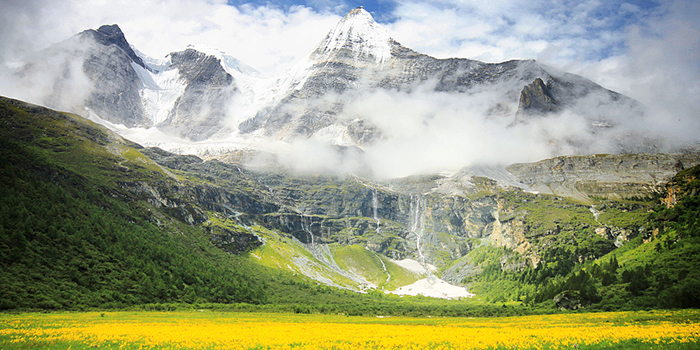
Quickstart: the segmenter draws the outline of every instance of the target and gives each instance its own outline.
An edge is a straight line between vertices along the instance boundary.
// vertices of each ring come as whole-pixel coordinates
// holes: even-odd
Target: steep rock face
[[[231,254],[239,254],[243,252],[248,251],[263,244],[258,237],[251,233],[235,231],[220,227],[205,226],[204,228],[207,233],[211,235],[210,241],[217,247]]]
[[[496,221],[493,225],[493,230],[491,234],[491,239],[494,246],[501,247],[506,247],[516,251],[521,254],[523,254],[529,249],[531,245],[527,240],[525,236],[525,226],[523,221],[519,220],[515,220],[502,223],[504,222]]]
[[[539,115],[543,115],[557,111],[557,106],[548,88],[541,78],[537,78],[534,82],[524,87],[521,93],[518,109],[516,116]]]
[[[592,207],[579,202],[525,192],[515,187],[503,187],[495,180],[472,178],[480,193],[449,191],[449,195],[432,189],[443,177],[410,178],[379,184],[357,178],[297,177],[276,173],[251,173],[235,166],[214,161],[204,162],[193,156],[178,156],[156,149],[142,151],[162,163],[184,171],[198,173],[210,183],[185,186],[173,186],[170,191],[208,211],[221,213],[226,220],[232,220],[245,227],[259,225],[279,232],[304,244],[321,245],[336,243],[344,245],[361,245],[370,250],[397,260],[409,258],[444,268],[459,260],[443,277],[454,283],[460,283],[468,277],[479,273],[479,267],[464,259],[475,249],[487,245],[506,248],[501,263],[503,269],[510,271],[520,270],[527,265],[535,267],[552,258],[546,250],[563,242],[589,242],[575,257],[581,261],[596,258],[637,235],[647,235],[646,229],[638,222],[615,221],[616,213],[635,211],[646,212],[639,204],[615,204],[612,200]],[[251,237],[226,238],[226,232],[213,233],[212,239],[229,249],[258,243]],[[597,164],[582,163],[572,167],[567,178],[596,176]],[[601,237],[593,246],[590,237]],[[625,177],[621,167],[616,176]]]
[[[308,137],[323,129],[337,124],[344,103],[336,97],[361,90],[368,84],[365,77],[378,67],[385,67],[392,57],[392,50],[399,44],[392,40],[383,28],[376,23],[364,9],[356,8],[348,13],[327,35],[299,66],[289,71],[286,77],[279,78],[280,90],[284,93],[278,102],[258,112],[255,117],[242,123],[238,129],[244,134],[260,129],[264,130],[265,135],[288,141],[298,137]],[[347,122],[341,122],[338,128],[343,136],[351,138],[355,144],[373,137],[363,137],[364,133],[344,132]]]
[[[510,165],[507,169],[521,181],[537,191],[571,197],[581,197],[594,196],[608,198],[623,198],[635,196],[647,196],[657,191],[679,171],[685,168],[700,163],[700,153],[685,153],[683,154],[644,154],[622,155],[602,155],[559,157],[534,163]]]
[[[698,179],[700,176],[700,166],[695,166],[686,169],[675,176],[666,184],[665,195],[662,199],[662,203],[666,205],[669,208],[673,208],[679,201],[688,196],[696,196],[700,193]]]
[[[42,89],[34,93],[41,96],[42,103],[52,107],[84,114],[85,107],[101,119],[131,128],[156,126],[173,135],[196,141],[207,139],[218,132],[232,131],[224,125],[229,116],[233,98],[241,92],[236,85],[233,76],[226,71],[225,67],[243,74],[256,72],[229,56],[204,53],[190,48],[169,54],[164,60],[144,59],[141,54],[134,51],[118,25],[106,25],[94,30],[86,30],[37,54],[17,75],[25,83]]]
[[[147,148],[141,152],[162,165],[175,169],[194,173],[213,183],[201,183],[194,186],[181,186],[177,185],[171,186],[171,191],[195,203],[204,209],[235,216],[239,216],[243,214],[254,215],[261,215],[280,211],[281,203],[268,196],[268,190],[258,183],[249,179],[247,174],[238,167],[215,161],[204,162],[200,158],[190,155],[181,156],[156,148]]]
[[[177,192],[177,188],[173,188],[163,181],[155,184],[144,182],[124,182],[120,184],[121,189],[125,190],[134,194],[145,200],[155,207],[163,209],[165,212],[178,218],[184,222],[191,224],[198,224],[206,221],[206,216],[200,209],[181,197]],[[157,221],[157,218],[152,219]]]
[[[164,129],[183,137],[195,141],[205,140],[221,129],[226,118],[231,99],[237,90],[233,77],[224,70],[219,59],[191,49],[170,54],[171,65],[169,69],[177,69],[181,80],[186,87],[183,94],[177,99],[167,119],[161,125]]]
[[[139,93],[140,81],[131,63],[144,64],[135,54],[117,25],[99,27],[97,31],[87,30],[79,34],[79,41],[85,44],[87,48],[83,54],[83,70],[93,84],[90,90],[90,95],[84,104],[102,118],[117,124],[122,124],[130,127],[137,126],[150,126],[150,121],[144,114]]]
[[[143,61],[133,50],[127,41],[126,38],[118,25],[114,24],[112,25],[104,25],[97,29],[96,32],[95,39],[103,45],[105,46],[116,45],[120,49],[135,63],[144,68],[147,68]]]
[[[145,115],[139,92],[141,82],[132,65],[144,65],[129,46],[123,34],[117,25],[101,26],[98,30],[86,30],[67,40],[52,46],[36,54],[33,60],[18,73],[22,80],[34,88],[44,89],[41,103],[51,107],[83,113],[86,106],[102,118],[114,123],[130,127],[151,125],[150,120]]]
[[[132,66],[132,61],[122,50],[112,46],[99,48],[98,53],[90,54],[85,60],[83,64],[84,71],[94,84],[90,94],[85,104],[102,118],[117,124],[122,124],[130,127],[150,125],[150,121],[144,114],[139,93],[140,82]]]
[[[318,178],[312,179],[291,179],[280,176],[258,176],[258,181],[271,188],[274,197],[285,209],[259,217],[266,225],[291,234],[303,243],[327,243],[360,244],[371,250],[399,260],[407,257],[418,261],[422,252],[428,263],[440,266],[451,260],[460,258],[478,245],[478,240],[491,235],[487,228],[494,220],[493,213],[496,203],[494,197],[484,197],[474,200],[464,197],[445,197],[441,195],[425,195],[368,184],[354,179],[340,180]],[[411,188],[393,183],[395,188]],[[418,251],[419,244],[423,252]]]

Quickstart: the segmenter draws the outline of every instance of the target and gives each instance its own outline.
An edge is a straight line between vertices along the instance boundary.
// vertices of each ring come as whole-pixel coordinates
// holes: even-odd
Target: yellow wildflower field
[[[0,314],[0,349],[70,349],[93,348],[136,349],[477,349],[555,349],[620,347],[633,348],[641,344],[649,348],[674,345],[678,348],[695,348],[700,345],[700,311],[696,310],[678,311],[625,312],[609,313],[568,314],[490,318],[468,318],[348,317],[344,316],[217,312],[209,311],[175,312],[108,312],[104,313]]]

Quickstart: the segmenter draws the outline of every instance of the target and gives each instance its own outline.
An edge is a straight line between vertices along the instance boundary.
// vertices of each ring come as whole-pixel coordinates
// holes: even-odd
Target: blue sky
[[[512,59],[535,59],[554,68],[584,76],[604,86],[643,101],[653,101],[673,110],[671,114],[700,119],[700,0],[446,0],[426,1],[420,0],[340,1],[318,0],[299,1],[279,0],[261,1],[229,0],[32,0],[0,0],[0,60],[4,66],[17,65],[24,54],[46,47],[88,28],[96,28],[103,24],[119,24],[131,44],[149,56],[161,58],[170,52],[183,49],[189,44],[203,44],[220,49],[270,76],[278,75],[308,55],[346,12],[361,5],[400,43],[419,52],[439,58],[458,57],[497,63]]]
[[[373,1],[363,1],[359,0],[343,1],[326,1],[322,0],[312,1],[288,1],[284,0],[266,1],[227,0],[227,4],[234,6],[251,5],[257,7],[265,6],[281,8],[287,10],[296,6],[302,6],[311,8],[318,12],[328,12],[337,14],[342,16],[350,10],[354,8],[362,6],[366,10],[372,14],[377,22],[384,23],[392,22],[397,19],[391,15],[399,2],[391,0]]]
[[[99,0],[34,1],[0,0],[4,9],[2,31],[20,33],[13,44],[22,43],[24,35],[30,35],[33,40],[23,45],[45,46],[68,37],[82,30],[108,23],[119,23],[132,44],[149,55],[160,57],[190,43],[202,43],[219,48],[266,73],[275,75],[310,51],[323,36],[343,15],[353,8],[362,6],[400,42],[413,49],[439,58],[462,57],[494,62],[506,60],[536,58],[561,67],[599,62],[627,54],[631,31],[641,28],[639,35],[654,37],[660,35],[652,28],[654,20],[673,21],[677,11],[698,12],[697,0],[560,0],[443,0],[431,1],[415,0],[343,1],[313,0],[301,1],[279,0],[252,1],[242,0],[126,0],[107,2]],[[685,9],[672,9],[676,3]],[[13,43],[0,42],[4,46]]]
[[[393,0],[371,1],[330,1],[322,0],[300,1],[279,0],[265,1],[227,0],[227,4],[240,8],[277,8],[290,13],[296,8],[303,7],[311,9],[317,13],[343,15],[353,8],[361,6],[371,13],[377,22],[390,27],[400,27],[402,21],[418,21],[422,16],[426,25],[430,25],[429,15],[439,23],[441,18],[458,19],[467,22],[473,21],[490,27],[486,36],[478,37],[458,34],[459,27],[455,26],[452,31],[454,38],[449,39],[450,35],[440,35],[449,40],[441,44],[453,50],[465,44],[467,40],[485,45],[495,42],[494,36],[506,38],[513,37],[526,41],[545,40],[549,42],[560,41],[588,41],[583,47],[573,44],[583,49],[577,55],[585,59],[599,60],[620,54],[625,50],[625,42],[622,36],[628,27],[641,24],[651,15],[663,7],[661,0],[559,1],[484,1],[480,0],[466,1],[397,1]],[[552,29],[540,32],[528,30],[517,33],[518,29],[524,30],[528,22],[536,26],[538,22],[546,26],[552,24]],[[493,59],[506,58],[502,56],[494,56]]]

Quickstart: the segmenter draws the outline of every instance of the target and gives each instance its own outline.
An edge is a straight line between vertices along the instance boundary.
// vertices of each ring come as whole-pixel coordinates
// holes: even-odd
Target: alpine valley
[[[462,58],[438,59],[413,51],[394,40],[362,7],[350,11],[308,56],[279,76],[270,78],[232,57],[212,48],[191,46],[156,60],[131,47],[117,24],[87,30],[35,54],[12,75],[26,100],[0,97],[0,296],[1,309],[81,309],[90,307],[161,306],[168,304],[229,305],[241,309],[360,314],[476,315],[533,312],[550,309],[616,309],[700,307],[700,181],[698,144],[674,145],[670,136],[646,132],[644,104],[575,75],[527,59],[491,64]]]

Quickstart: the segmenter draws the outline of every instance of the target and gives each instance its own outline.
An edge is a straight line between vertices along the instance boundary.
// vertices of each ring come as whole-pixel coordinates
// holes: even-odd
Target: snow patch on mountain
[[[168,69],[171,64],[169,55],[162,59],[157,59],[149,56],[135,48],[132,44],[131,46],[132,49],[135,53],[144,63],[147,69],[155,73],[163,71]]]
[[[398,288],[397,290],[391,292],[389,293],[400,295],[410,295],[414,296],[421,295],[428,297],[447,299],[454,299],[472,297],[475,295],[468,292],[466,288],[452,285],[443,280],[433,277],[419,280],[412,284]]]
[[[425,267],[419,262],[415,260],[411,259],[405,259],[401,260],[390,260],[394,263],[410,271],[415,272],[421,274],[428,274],[429,272],[433,272],[437,271],[437,267],[433,265],[425,263],[426,267]]]
[[[140,91],[141,98],[146,116],[152,121],[152,125],[157,125],[165,121],[168,117],[176,102],[184,93],[186,86],[185,82],[181,79],[178,69],[170,69],[159,72],[151,72],[132,62],[132,65],[143,85]]]
[[[215,57],[219,59],[225,71],[235,77],[239,73],[254,77],[262,78],[264,77],[262,73],[250,66],[216,48],[201,44],[189,44],[186,49],[193,49],[206,55]]]
[[[230,119],[225,121],[225,125],[235,125],[254,116],[257,111],[274,101],[276,95],[275,80],[265,77],[262,73],[220,50],[210,46],[198,44],[199,45],[188,45],[186,49],[190,49],[218,59],[225,72],[232,76],[239,91],[233,98],[235,102],[228,106]],[[140,91],[146,114],[156,126],[166,121],[171,114],[178,99],[182,97],[187,87],[187,82],[183,79],[180,71],[172,66],[170,54],[162,59],[154,59],[135,49],[135,53],[142,59],[148,69],[132,64],[144,87]],[[187,143],[181,147],[170,145],[169,149],[187,149],[199,154],[205,154],[211,151],[210,145],[196,145]],[[220,133],[212,138],[218,140],[231,137],[229,129],[225,128],[226,134]],[[218,152],[225,152],[234,149],[226,146],[217,146]],[[139,139],[134,141],[144,144],[163,143]],[[196,147],[202,147],[198,152]]]

